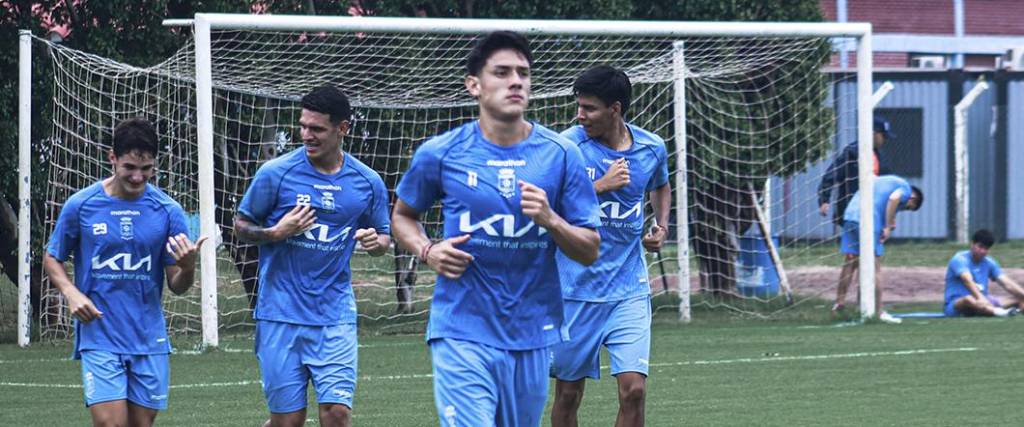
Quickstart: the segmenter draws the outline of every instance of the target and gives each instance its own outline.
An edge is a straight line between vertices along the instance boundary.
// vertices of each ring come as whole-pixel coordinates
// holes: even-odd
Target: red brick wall
[[[950,35],[955,34],[953,0],[847,0],[847,10],[848,20],[852,22],[872,22],[874,33],[946,34]],[[1024,36],[1024,0],[964,0],[965,35],[993,35]],[[836,0],[818,0],[826,21],[833,21],[837,19]]]
[[[837,19],[836,0],[820,0],[819,2],[823,15],[825,21],[836,21]]]
[[[906,68],[909,64],[909,54],[898,52],[875,52],[873,56],[874,62],[873,66],[876,68]],[[852,69],[856,67],[857,60],[855,51],[848,54],[848,66]],[[838,54],[833,54],[830,63],[830,67],[839,67],[840,63]]]
[[[965,67],[993,68],[995,67],[995,60],[996,56],[992,55],[965,55]]]
[[[1024,1],[1020,0],[965,0],[965,34],[1024,36]]]
[[[872,22],[874,33],[952,34],[954,33],[953,0],[847,0],[848,20],[852,22]]]

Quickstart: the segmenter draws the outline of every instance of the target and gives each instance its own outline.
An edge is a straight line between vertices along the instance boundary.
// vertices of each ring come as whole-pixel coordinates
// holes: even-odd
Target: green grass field
[[[656,309],[647,408],[649,426],[707,425],[949,425],[1016,424],[1022,379],[1017,362],[1024,351],[1024,318],[907,320],[901,325],[851,322],[855,309],[839,320],[828,317],[826,300],[811,298],[768,320],[751,314],[767,308],[738,304],[748,315],[721,309],[712,310],[695,294],[693,324],[678,324],[672,295],[659,295],[653,303]],[[259,372],[251,347],[251,322],[239,284],[225,283],[221,296],[222,315],[221,350],[198,353],[195,333],[174,339],[177,352],[172,358],[172,387],[169,410],[159,416],[158,425],[257,426],[267,415],[259,383]],[[438,424],[433,404],[429,355],[421,335],[392,335],[397,331],[423,331],[423,322],[410,322],[400,329],[382,329],[380,320],[362,318],[359,381],[354,414],[356,426],[434,426]],[[88,425],[88,411],[83,407],[79,363],[69,360],[70,344],[35,343],[28,350],[13,346],[13,287],[0,278],[0,327],[8,338],[0,341],[0,425]],[[911,242],[891,244],[885,265],[943,267],[951,254],[963,246],[946,243]],[[581,425],[611,425],[617,408],[614,379],[609,378],[589,383],[581,414]],[[833,243],[785,247],[783,255],[789,267],[828,265],[836,259]],[[1024,266],[1024,241],[997,245],[993,253],[1005,268]],[[352,266],[380,283],[390,283],[382,272],[390,267],[381,260],[357,259]],[[198,306],[183,300],[172,302],[189,317],[171,321],[183,330],[197,331]],[[891,306],[892,312],[941,311],[940,301]],[[381,294],[367,298],[393,300],[393,290],[387,286],[359,291]],[[669,274],[675,273],[675,263],[665,263]],[[431,280],[425,273],[418,282],[425,284]],[[674,247],[662,254],[671,260]],[[317,425],[314,411],[309,425]]]
[[[1015,423],[1024,375],[1018,367],[1024,344],[1020,339],[1024,319],[950,319],[910,320],[901,325],[835,323],[827,320],[794,323],[741,320],[722,322],[704,320],[686,326],[673,323],[671,313],[662,313],[655,323],[647,405],[648,426],[710,425],[733,426],[769,425],[788,426],[841,425],[978,425]],[[172,356],[172,386],[169,409],[158,417],[159,426],[256,426],[267,416],[259,383],[258,368],[248,339],[224,339],[221,352],[189,353],[191,344],[181,338],[176,342],[179,353]],[[353,423],[366,426],[437,426],[433,404],[428,350],[420,336],[361,337],[359,379]],[[69,346],[38,344],[25,350],[5,343],[0,350],[0,425],[87,425],[88,412],[83,406],[78,362],[68,360]],[[605,379],[589,383],[581,412],[581,425],[611,425],[617,406],[614,382],[603,369]]]

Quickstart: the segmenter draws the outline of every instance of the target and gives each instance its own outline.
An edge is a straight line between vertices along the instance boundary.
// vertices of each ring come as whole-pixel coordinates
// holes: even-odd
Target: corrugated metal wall
[[[926,202],[921,211],[900,213],[895,237],[914,238],[945,238],[948,232],[949,216],[948,194],[951,175],[947,164],[949,132],[948,84],[943,73],[938,79],[917,81],[911,80],[894,82],[895,87],[877,108],[920,108],[922,112],[922,124],[924,175],[919,178],[909,178],[910,183],[920,187],[925,194]],[[773,227],[787,238],[813,239],[834,236],[836,232],[827,218],[822,218],[817,211],[817,183],[831,159],[827,159],[809,168],[807,172],[791,178],[788,188],[782,179],[773,179]],[[845,80],[836,84],[832,90],[836,100],[837,131],[834,141],[836,151],[856,139],[856,112],[855,81]],[[875,79],[876,90],[885,79]],[[790,203],[783,204],[788,196]]]
[[[1005,213],[1007,220],[1007,233],[1009,238],[1014,239],[1024,238],[1024,81],[1020,80],[1009,81],[1008,87],[1007,112],[1008,123],[1007,130],[1008,169],[1007,178],[1007,209]]]
[[[999,229],[1004,216],[995,209],[997,193],[983,190],[995,188],[996,175],[994,167],[997,163],[996,116],[993,110],[997,99],[995,87],[990,84],[990,88],[982,93],[967,111],[968,116],[967,131],[967,141],[969,160],[969,189],[976,190],[970,192],[970,221],[969,234],[978,228]],[[963,84],[963,91],[965,95],[978,84],[976,80],[971,80]]]
[[[968,111],[967,140],[970,159],[969,189],[971,193],[969,233],[978,228],[1005,230],[1008,239],[1024,239],[1024,113],[1024,73],[1010,72],[1006,78],[994,81],[991,72],[985,73],[991,87],[977,98]],[[895,238],[947,239],[953,232],[952,204],[953,180],[952,160],[953,106],[960,99],[951,99],[950,87],[963,90],[959,96],[966,95],[977,83],[978,73],[917,73],[886,73],[875,76],[874,85],[876,89],[888,79],[896,86],[877,108],[915,108],[921,111],[921,128],[923,173],[921,177],[911,177],[908,181],[924,190],[926,202],[921,211],[900,213]],[[811,166],[806,171],[788,179],[773,178],[772,183],[772,227],[785,238],[815,240],[834,237],[838,232],[827,218],[818,215],[817,186],[832,156]],[[836,132],[833,141],[833,153],[854,140],[856,135],[856,108],[855,83],[850,77],[838,77],[829,94],[828,104],[836,109]],[[1006,90],[1006,110],[1002,120],[998,104],[1000,90]],[[1006,168],[1005,187],[999,185],[1004,164]],[[892,143],[900,144],[898,136]],[[1005,141],[1000,138],[1005,131]]]

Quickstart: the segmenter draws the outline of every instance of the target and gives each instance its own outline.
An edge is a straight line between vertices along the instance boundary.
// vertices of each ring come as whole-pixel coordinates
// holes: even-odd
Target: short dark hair
[[[159,151],[159,140],[154,125],[148,120],[141,117],[134,117],[120,122],[114,127],[112,142],[112,149],[115,157],[120,157],[131,152],[138,152],[141,154],[148,154],[155,158]]]
[[[972,242],[979,244],[987,248],[992,247],[995,243],[995,238],[994,234],[990,231],[986,229],[979,229],[973,234],[972,238]]]
[[[919,187],[915,186],[911,186],[912,196],[917,198],[918,202],[913,210],[916,211],[920,209],[923,204],[924,197],[922,191]]]
[[[631,83],[629,78],[624,72],[609,65],[598,65],[587,70],[580,74],[574,82],[573,89],[576,96],[584,95],[589,96],[595,96],[600,99],[608,106],[620,102],[623,116],[631,104]]]
[[[466,70],[468,75],[474,76],[478,76],[487,61],[494,52],[504,49],[510,49],[518,51],[526,58],[528,64],[532,66],[533,59],[528,40],[522,35],[518,33],[510,31],[495,31],[477,40],[472,50],[467,57],[466,62]]]
[[[323,85],[315,88],[302,97],[301,102],[302,108],[308,110],[329,115],[332,124],[337,125],[346,120],[351,119],[351,107],[347,96],[339,89],[335,86],[331,85]]]

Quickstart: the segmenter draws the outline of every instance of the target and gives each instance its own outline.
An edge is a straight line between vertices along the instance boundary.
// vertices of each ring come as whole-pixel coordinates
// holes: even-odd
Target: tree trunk
[[[736,277],[735,264],[739,249],[738,238],[751,226],[756,215],[750,204],[749,191],[733,184],[718,182],[713,182],[705,189],[692,192],[695,206],[690,223],[691,244],[697,257],[700,274],[701,290],[716,298],[734,294]]]

